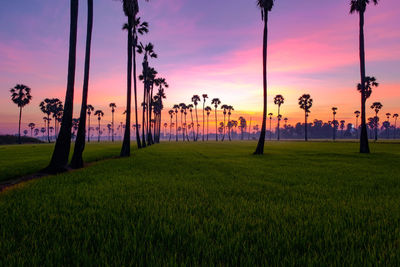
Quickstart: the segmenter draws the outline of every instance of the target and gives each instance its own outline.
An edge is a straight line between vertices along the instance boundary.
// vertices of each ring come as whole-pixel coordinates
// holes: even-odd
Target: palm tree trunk
[[[209,116],[207,113],[207,142],[209,140],[208,138],[209,134],[208,136],[209,128]]]
[[[230,120],[230,116],[228,113],[228,131],[229,141],[231,141],[231,131]]]
[[[196,120],[196,136],[195,141],[199,140],[198,139],[199,126],[197,125],[199,125],[198,122],[198,116],[197,109],[197,105],[195,105]]]
[[[88,117],[88,142],[90,142],[90,127],[91,129],[90,122],[90,118],[91,118],[89,114]]]
[[[178,117],[176,112],[175,111],[176,123],[175,127],[176,129],[175,133],[176,137],[176,142],[178,142]]]
[[[226,118],[226,114],[224,114],[224,119],[223,130],[223,134],[222,141],[224,141],[225,136],[225,132]]]
[[[202,127],[203,125],[202,138],[203,143],[205,139],[204,140],[205,128],[205,97],[203,100],[203,118],[202,125],[203,123]]]
[[[115,111],[112,111],[112,127],[111,132],[112,136],[111,139],[113,143],[114,141],[114,115]]]
[[[120,154],[121,157],[126,157],[130,156],[130,132],[131,110],[131,98],[132,76],[132,37],[132,28],[131,26],[133,22],[129,21],[128,24],[128,35],[127,40],[128,38],[127,51],[127,57],[128,55],[127,64],[127,94],[126,117],[125,130],[123,142]],[[129,17],[128,20],[131,20]]]
[[[272,118],[270,118],[270,140],[272,140]]]
[[[136,28],[135,28],[133,32],[134,34],[134,44],[132,48],[133,52],[133,71],[134,87],[134,91],[135,111],[135,118],[136,138],[138,149],[142,148],[139,131],[138,126],[138,114],[137,95],[137,81],[136,62],[136,47],[137,43]],[[136,15],[135,18],[136,20]]]
[[[307,112],[305,112],[305,141],[308,141],[307,130]]]
[[[280,106],[278,106],[278,122],[277,129],[277,133],[278,137],[277,135],[277,140],[280,141]]]
[[[183,121],[183,112],[181,112],[181,124],[182,128],[181,126],[182,130],[182,136],[184,142],[185,140],[185,135]]]
[[[74,151],[71,162],[71,167],[76,169],[77,168],[82,168],[84,163],[82,156],[85,146],[86,120],[87,101],[88,95],[89,78],[90,68],[91,41],[92,37],[93,19],[93,0],[88,0],[88,11],[87,30],[86,49],[85,60],[84,81],[83,88],[81,109],[78,130],[75,144]]]
[[[218,130],[217,123],[218,125],[217,118],[217,108],[215,108],[215,118],[216,132],[216,141],[218,141]]]
[[[20,133],[21,127],[22,111],[22,107],[20,107],[19,117],[19,121],[18,136],[18,143],[21,144],[21,135]]]
[[[153,92],[153,86],[151,86],[150,95],[148,99],[149,103],[148,114],[148,123],[149,127],[148,132],[148,145],[150,145],[154,144],[154,141],[152,135],[152,131],[151,122],[152,116]],[[155,122],[153,127],[155,128]]]
[[[191,114],[192,128],[193,140],[194,142],[196,138],[195,135],[194,124],[193,119],[193,115],[191,111],[190,114]]]
[[[70,27],[69,52],[68,74],[68,78],[66,94],[64,107],[64,111],[60,130],[49,166],[45,170],[52,173],[65,171],[68,163],[71,141],[71,134],[73,110],[74,86],[75,79],[76,57],[77,30],[78,18],[78,12],[79,0],[71,0],[70,13],[71,18]]]
[[[50,132],[49,134],[50,130],[50,115],[48,115],[47,118],[47,131],[48,143],[51,143],[50,138]]]
[[[359,29],[360,30],[359,37],[360,68],[361,80],[361,123],[360,146],[360,153],[370,153],[366,123],[366,112],[365,107],[366,103],[365,92],[365,58],[364,35],[364,12],[360,11],[359,14],[360,14]]]
[[[98,123],[98,142],[100,142],[100,133],[101,129],[100,122],[100,118],[99,116]]]
[[[266,130],[266,126],[267,106],[267,52],[268,30],[268,12],[265,8],[264,11],[264,24],[263,45],[263,118],[262,122],[261,133],[256,150],[254,154],[258,155],[262,155],[264,151],[264,147]]]

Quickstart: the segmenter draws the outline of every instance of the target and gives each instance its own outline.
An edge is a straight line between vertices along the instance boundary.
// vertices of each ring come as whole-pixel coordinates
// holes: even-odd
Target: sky
[[[155,67],[161,77],[165,77],[170,86],[166,91],[167,98],[164,103],[166,112],[174,104],[184,102],[188,104],[194,94],[208,94],[210,100],[215,97],[221,98],[222,104],[232,105],[235,109],[233,119],[243,116],[255,124],[260,123],[262,108],[262,45],[263,23],[255,0],[152,0],[148,2],[139,0],[141,18],[150,23],[150,33],[140,39],[143,43],[152,42],[159,59],[151,59],[150,65]],[[360,108],[360,96],[355,87],[359,82],[358,35],[358,16],[349,14],[349,0],[337,1],[305,0],[277,0],[269,18],[268,69],[268,111],[277,115],[277,106],[273,104],[273,97],[280,93],[286,98],[280,112],[293,124],[302,120],[303,114],[297,103],[298,97],[305,93],[310,93],[315,103],[311,110],[310,119],[331,120],[331,107],[338,107],[338,119],[354,122],[353,112]],[[43,125],[39,103],[45,98],[57,97],[64,101],[67,75],[69,24],[69,0],[20,0],[0,2],[0,134],[17,132],[18,108],[11,102],[9,90],[18,83],[27,84],[32,90],[33,100],[23,111],[22,124],[24,130],[29,122]],[[95,0],[89,103],[105,112],[104,123],[111,121],[110,102],[117,103],[116,124],[122,121],[126,103],[126,33],[121,26],[126,22],[120,1],[108,0]],[[366,14],[365,37],[366,45],[367,75],[376,77],[380,85],[373,93],[367,104],[378,101],[384,105],[381,113],[400,113],[400,2],[396,0],[382,0],[377,6],[369,5]],[[78,55],[76,75],[74,117],[78,117],[80,107],[85,49],[87,2],[81,0],[79,4]],[[372,110],[368,109],[367,116],[373,116]],[[141,59],[138,55],[139,73]]]

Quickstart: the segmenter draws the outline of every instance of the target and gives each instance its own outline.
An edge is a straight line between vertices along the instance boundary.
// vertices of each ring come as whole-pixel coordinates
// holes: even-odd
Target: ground
[[[309,142],[273,142],[266,145],[264,156],[253,156],[254,142],[199,143],[164,143],[134,152],[131,158],[105,160],[94,163],[84,169],[28,182],[0,193],[0,265],[42,265],[46,263],[50,265],[130,265],[134,264],[161,265],[262,265],[400,265],[400,143],[371,144],[372,155],[359,155],[357,143]],[[52,148],[47,145],[0,147],[1,168],[8,171],[26,165],[32,170],[41,168],[49,157]],[[112,154],[118,155],[117,144],[91,144],[86,154],[88,160],[100,159]]]

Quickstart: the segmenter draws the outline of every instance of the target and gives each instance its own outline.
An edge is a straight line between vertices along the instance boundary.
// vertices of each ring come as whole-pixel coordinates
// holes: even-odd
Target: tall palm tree
[[[396,138],[397,130],[397,119],[399,116],[400,115],[396,113],[394,114],[393,115],[394,120],[395,118],[394,129],[394,140]]]
[[[311,106],[312,108],[313,100],[309,94],[304,94],[297,100],[299,101],[298,103],[301,109],[303,109],[305,113],[305,141],[308,141],[307,128],[307,121],[309,113],[311,112],[310,110]]]
[[[224,120],[223,123],[223,132],[222,141],[224,141],[225,135],[226,122],[226,118],[228,107],[228,105],[224,104],[221,107],[221,108],[223,111]]]
[[[180,105],[176,104],[173,107],[173,108],[175,111],[176,123],[175,125],[176,129],[175,134],[176,132],[176,142],[178,142],[178,115],[179,111],[178,111],[180,107],[178,106]]]
[[[208,97],[208,95],[206,94],[202,94],[203,102],[203,126],[202,141],[206,140],[205,139],[204,137],[205,133],[205,104],[206,100]]]
[[[142,148],[142,144],[140,138],[138,123],[138,114],[137,93],[137,81],[136,60],[136,48],[138,45],[138,34],[143,35],[148,32],[148,23],[146,22],[142,22],[141,23],[140,18],[138,18],[134,20],[135,22],[133,28],[133,66],[134,88],[135,111],[136,138],[138,149]],[[138,7],[135,16],[136,17],[138,11]],[[138,6],[137,4],[137,0],[136,1],[136,5]]]
[[[216,141],[218,141],[218,128],[217,111],[218,105],[222,103],[221,102],[219,98],[213,98],[211,102],[212,105],[213,103],[215,110],[215,119],[216,131],[215,135],[216,133]]]
[[[370,108],[374,110],[375,114],[375,118],[376,118],[378,122],[379,120],[378,114],[381,109],[382,109],[383,105],[379,102],[374,102],[371,106]],[[377,141],[378,137],[378,126],[376,123],[375,128],[375,141]]]
[[[336,120],[336,116],[338,108],[336,107],[332,107],[333,117],[333,122],[332,120],[333,128],[333,141],[337,140],[336,139],[336,133],[338,122]]]
[[[192,100],[193,103],[195,108],[196,124],[197,125],[196,130],[196,136],[194,141],[197,141],[199,132],[199,129],[198,124],[199,126],[198,119],[197,106],[199,101],[201,101],[200,96],[198,95],[193,95],[191,100]]]
[[[19,118],[18,139],[18,143],[21,144],[21,132],[20,134],[21,129],[22,109],[25,106],[29,104],[32,97],[30,93],[31,89],[27,86],[22,84],[17,84],[15,87],[10,89],[11,95],[11,99],[19,108]]]
[[[366,9],[367,5],[372,2],[376,5],[378,4],[378,0],[351,0],[350,5],[351,3],[350,13],[352,14],[355,12],[359,13],[359,49],[360,67],[361,83],[360,81],[361,97],[361,123],[360,146],[360,153],[370,153],[368,142],[368,137],[366,125],[366,111],[365,107],[366,103],[366,90],[365,85],[366,81],[365,66],[365,56],[364,33],[364,16]]]
[[[51,118],[50,117],[51,114],[54,109],[54,99],[51,99],[47,98],[39,104],[40,109],[45,115],[46,113],[46,117],[43,118],[47,123],[46,127],[47,129],[48,142],[50,143],[50,137],[49,130]]]
[[[90,135],[91,125],[90,127],[91,120],[90,120],[92,112],[94,111],[94,107],[93,106],[89,104],[90,105],[87,105],[88,122],[88,142],[90,142]]]
[[[184,142],[185,140],[185,131],[183,117],[184,111],[186,108],[186,104],[184,103],[180,103],[179,105],[181,116],[181,120],[182,136]]]
[[[90,68],[91,46],[92,35],[93,21],[93,0],[88,0],[88,12],[87,27],[86,46],[85,57],[84,78],[81,108],[78,128],[74,150],[71,162],[71,167],[76,169],[77,168],[83,168],[83,160],[82,156],[85,146],[86,122],[87,101],[88,97],[89,79]]]
[[[100,134],[101,128],[100,124],[101,120],[101,117],[105,116],[104,115],[103,111],[99,110],[96,110],[94,114],[96,116],[98,116],[98,142],[100,142]]]
[[[232,105],[229,105],[228,108],[228,129],[229,141],[231,141],[231,130],[230,132],[232,124],[229,124],[230,120],[231,121],[230,119],[232,112],[234,109]]]
[[[210,115],[212,110],[211,107],[208,106],[204,109],[207,113],[207,142],[208,140],[209,124],[209,115]]]
[[[169,141],[171,141],[172,131],[172,124],[173,124],[172,122],[174,114],[175,113],[173,109],[172,109],[168,111],[168,113],[170,116],[170,130]]]
[[[195,131],[193,125],[194,127],[193,113],[193,109],[194,105],[193,104],[189,104],[188,106],[187,104],[187,110],[188,108],[191,116],[191,125],[193,137],[193,141],[195,141],[196,137],[195,135]]]
[[[273,114],[274,113],[269,113],[268,116],[269,116],[270,124],[270,141],[272,138],[272,122],[273,116],[272,118]]]
[[[389,140],[390,136],[390,125],[391,127],[390,121],[391,113],[387,113],[385,114],[387,118],[387,123],[386,125],[388,126],[387,131],[387,137]]]
[[[54,98],[53,100],[52,111],[52,116],[54,119],[54,124],[55,136],[57,132],[57,123],[61,121],[63,114],[63,108],[64,110],[63,104],[58,98]]]
[[[281,118],[280,109],[281,106],[284,102],[284,97],[281,95],[276,95],[274,98],[274,104],[278,105],[278,116],[277,133],[277,139],[279,142],[280,138],[280,122]]]
[[[117,107],[115,103],[110,103],[109,106],[111,108],[112,114],[111,132],[112,136],[112,142],[114,142],[114,115],[116,107]]]
[[[35,127],[35,123],[29,123],[28,126],[30,129],[31,133],[31,137],[33,137],[33,130]]]
[[[61,126],[59,133],[49,166],[45,170],[52,173],[65,171],[68,163],[71,143],[71,134],[73,110],[74,91],[76,60],[77,31],[78,17],[78,12],[79,0],[71,0],[70,12],[71,14],[70,28],[69,51],[68,74],[68,78],[64,109]]]
[[[266,130],[267,105],[267,58],[268,24],[268,14],[272,9],[274,4],[274,0],[257,0],[258,7],[261,9],[261,17],[264,22],[263,41],[263,114],[262,127],[260,137],[257,146],[256,150],[253,154],[262,155],[264,151],[264,147]]]
[[[356,110],[354,113],[356,117],[356,132],[357,130],[356,134],[357,132],[357,138],[358,136],[358,131],[359,133],[358,124],[358,120],[360,116],[360,111]]]

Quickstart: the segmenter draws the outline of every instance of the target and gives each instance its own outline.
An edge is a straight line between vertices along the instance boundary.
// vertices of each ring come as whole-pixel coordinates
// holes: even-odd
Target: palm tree
[[[218,128],[217,113],[217,109],[219,104],[221,104],[221,102],[219,98],[213,98],[211,104],[213,104],[215,109],[215,117],[216,133],[216,141],[218,141]]]
[[[357,138],[358,136],[358,131],[359,133],[358,124],[358,119],[360,116],[360,111],[356,110],[354,113],[356,116],[356,124]]]
[[[90,67],[91,47],[92,34],[93,24],[93,0],[88,0],[88,14],[87,27],[86,46],[85,57],[84,78],[81,108],[78,128],[74,150],[71,162],[71,167],[76,169],[77,168],[83,168],[83,160],[82,156],[85,146],[86,122],[87,100],[88,96],[89,80]]]
[[[201,101],[200,96],[198,95],[193,95],[191,100],[193,103],[195,108],[196,124],[196,125],[200,124],[198,123],[198,119],[197,106],[199,101]],[[198,137],[199,127],[196,127],[196,136],[194,141],[197,141]]]
[[[305,113],[305,141],[308,141],[307,128],[307,121],[310,111],[311,106],[312,108],[313,100],[309,94],[304,94],[297,100],[299,101],[298,103],[301,109],[303,109]]]
[[[383,105],[379,102],[374,102],[371,106],[370,108],[374,110],[375,114],[375,116],[377,119],[378,122],[379,120],[378,114],[381,109],[382,109]],[[377,141],[378,137],[378,126],[376,123],[375,128],[375,141]]]
[[[104,115],[103,111],[99,110],[96,110],[94,114],[96,116],[98,116],[98,142],[100,142],[100,136],[101,126],[100,128],[101,117],[105,116]]]
[[[70,12],[71,12],[70,32],[69,47],[68,80],[62,120],[61,126],[54,150],[52,156],[49,166],[45,170],[52,173],[65,171],[68,163],[71,143],[71,134],[73,110],[74,90],[75,77],[76,59],[77,32],[78,16],[78,10],[79,0],[71,0]]]
[[[209,125],[209,116],[212,110],[211,107],[207,106],[205,109],[205,110],[207,113],[207,142],[208,140]]]
[[[30,128],[31,132],[31,137],[33,137],[33,130],[35,127],[35,123],[29,123],[28,126]]]
[[[91,120],[90,120],[92,112],[94,111],[94,107],[93,106],[89,104],[90,105],[87,105],[88,122],[88,142],[90,142],[90,135],[91,125],[90,127]]]
[[[394,120],[395,118],[394,129],[394,140],[396,138],[397,130],[397,119],[399,116],[400,115],[396,113],[394,114],[393,115]]]
[[[277,133],[277,139],[279,142],[280,138],[280,122],[281,118],[280,109],[281,106],[284,102],[284,97],[281,95],[276,95],[274,98],[274,104],[278,105],[278,116]]]
[[[223,132],[222,141],[224,141],[225,135],[226,121],[226,117],[227,113],[228,105],[224,104],[221,107],[221,108],[223,111],[224,120],[223,125]]]
[[[230,131],[232,124],[229,124],[230,120],[231,122],[230,118],[233,110],[234,110],[233,106],[229,105],[228,108],[228,129],[229,141],[231,141],[231,131]]]
[[[175,134],[176,132],[176,142],[178,142],[178,113],[179,105],[175,104],[173,107],[173,108],[175,111],[176,123],[175,125],[176,129]]]
[[[185,140],[185,130],[183,118],[184,110],[186,109],[186,105],[185,103],[181,103],[179,104],[181,116],[181,120],[182,136],[184,142]]]
[[[268,30],[268,14],[272,9],[274,4],[274,0],[257,0],[258,5],[261,10],[261,17],[264,22],[263,43],[263,117],[261,133],[256,150],[253,154],[262,155],[264,151],[264,147],[266,130],[267,105],[267,52]]]
[[[50,144],[50,140],[49,129],[50,125],[49,125],[51,120],[50,115],[52,114],[53,108],[54,99],[45,98],[44,101],[41,102],[39,106],[42,112],[46,114],[47,117],[42,118],[46,121],[47,121],[47,125],[48,141]]]
[[[204,130],[205,126],[205,104],[206,100],[208,97],[208,95],[206,94],[202,94],[203,102],[203,130],[202,137],[202,141],[204,141],[205,129]]]
[[[18,139],[18,143],[21,144],[21,133],[20,135],[21,128],[22,108],[30,103],[30,101],[32,97],[30,93],[31,89],[27,86],[22,84],[17,84],[15,87],[10,89],[11,95],[11,99],[19,108],[19,118]]]
[[[388,126],[387,131],[387,137],[389,140],[390,134],[390,121],[391,113],[387,113],[385,114],[387,118],[387,123],[386,125]]]
[[[52,111],[52,116],[54,119],[54,123],[55,135],[57,132],[57,123],[61,121],[63,114],[63,104],[58,98],[54,98],[53,100]]]
[[[134,88],[135,111],[136,138],[138,149],[142,148],[142,144],[140,138],[138,123],[138,114],[137,95],[137,81],[136,60],[136,48],[138,45],[138,33],[141,35],[148,33],[148,23],[146,22],[142,22],[141,24],[140,18],[138,18],[134,20],[135,22],[133,28],[133,66]],[[135,0],[137,6],[138,7],[137,0]],[[135,14],[135,18],[136,16],[138,11],[137,7],[137,12]]]
[[[333,117],[333,122],[332,120],[333,128],[333,141],[337,140],[336,139],[336,131],[338,122],[336,120],[336,116],[338,108],[336,107],[332,107]]]
[[[361,124],[360,147],[360,153],[370,153],[368,142],[368,137],[366,125],[366,113],[365,106],[367,97],[366,96],[366,90],[365,83],[366,85],[365,62],[365,58],[364,35],[364,16],[366,9],[368,3],[373,2],[376,6],[379,0],[351,0],[351,5],[350,12],[351,14],[355,12],[359,13],[359,47],[360,69],[361,81],[360,85],[361,97]]]
[[[244,131],[247,126],[247,123],[245,118],[243,117],[239,117],[240,125],[239,127],[241,131],[241,140],[245,139],[244,138]]]
[[[112,134],[112,142],[114,142],[114,115],[116,107],[117,107],[115,103],[110,103],[109,106],[111,108],[112,114],[111,132]]]
[[[273,116],[272,118],[273,114],[274,113],[269,113],[268,116],[269,116],[270,124],[270,141],[272,138],[272,122]]]
[[[187,107],[189,110],[191,117],[191,125],[194,126],[193,113],[192,115],[194,105],[193,104],[189,104],[188,106],[187,104]],[[193,140],[194,142],[196,138],[195,133],[194,127],[192,127]]]
[[[340,123],[341,134],[341,138],[343,138],[344,131],[345,125],[345,120],[341,120]]]
[[[170,130],[169,141],[171,141],[172,131],[172,124],[173,124],[172,122],[174,114],[175,113],[174,110],[172,110],[172,109],[168,111],[168,113],[170,116]]]
[[[35,128],[34,131],[34,135],[37,136],[38,135],[40,130],[37,128]]]

